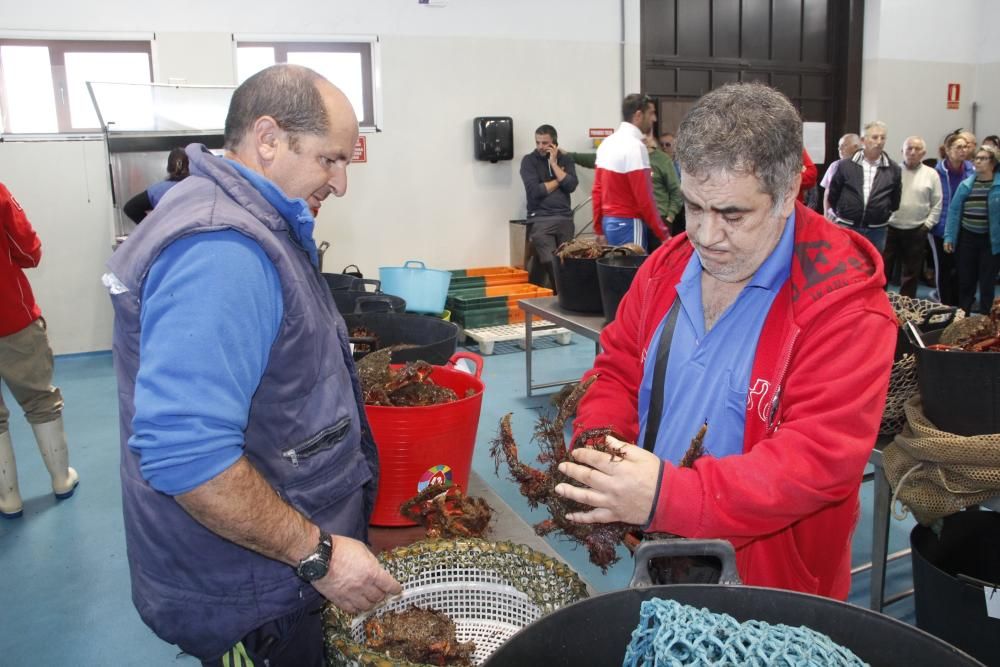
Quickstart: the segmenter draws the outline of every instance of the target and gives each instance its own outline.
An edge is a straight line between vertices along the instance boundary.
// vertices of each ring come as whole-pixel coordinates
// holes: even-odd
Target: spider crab
[[[559,483],[579,484],[557,470],[560,462],[572,460],[564,439],[564,429],[567,421],[575,415],[578,404],[597,377],[593,376],[574,386],[571,391],[559,393],[554,401],[558,407],[554,420],[542,414],[536,423],[533,439],[538,442],[541,450],[538,461],[545,465],[544,469],[536,469],[521,461],[511,427],[512,414],[508,413],[501,421],[498,435],[491,444],[491,453],[495,462],[497,474],[502,463],[506,463],[511,478],[519,484],[521,493],[532,508],[545,504],[552,517],[537,524],[533,527],[537,534],[543,536],[558,530],[568,538],[582,544],[587,548],[591,562],[601,568],[602,572],[619,560],[615,547],[621,542],[634,549],[643,537],[639,526],[619,522],[603,524],[580,524],[569,521],[565,514],[580,511],[588,511],[590,507],[562,497],[555,493],[554,488]],[[621,450],[605,442],[608,435],[624,441],[622,436],[609,427],[587,429],[578,435],[574,442],[574,447],[590,447],[606,453],[614,460],[623,457]],[[706,424],[692,441],[680,465],[689,468],[702,453]]]
[[[388,347],[368,354],[356,364],[365,404],[379,406],[425,406],[456,401],[458,398],[455,392],[449,388],[436,385],[429,379],[434,369],[432,365],[424,361],[409,362],[395,370],[390,366],[391,354],[399,347]]]
[[[567,421],[574,416],[580,400],[596,377],[592,377],[574,387],[560,402],[555,418],[540,416],[535,426],[534,437],[542,450],[537,460],[546,466],[541,471],[520,461],[511,426],[512,413],[503,417],[497,438],[491,443],[491,453],[495,462],[497,474],[502,463],[506,463],[510,475],[520,486],[520,490],[533,508],[541,504],[547,506],[552,518],[534,525],[535,532],[542,536],[557,530],[586,547],[593,563],[604,570],[618,560],[616,548],[627,532],[638,527],[622,523],[598,524],[576,524],[565,518],[567,513],[587,510],[591,508],[557,495],[554,490],[557,483],[576,483],[558,471],[559,463],[571,460],[564,438],[564,429]],[[583,432],[576,438],[575,445],[591,447],[608,453],[613,459],[620,456],[619,451],[604,442],[607,435],[621,437],[610,428],[595,428]]]
[[[465,496],[459,486],[452,484],[431,484],[415,496],[401,505],[400,511],[403,516],[424,526],[428,538],[483,537],[492,517],[492,509],[483,498],[472,496]]]

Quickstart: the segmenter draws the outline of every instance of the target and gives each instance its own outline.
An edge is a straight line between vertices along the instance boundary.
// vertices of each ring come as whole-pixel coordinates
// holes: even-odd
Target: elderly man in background
[[[234,91],[225,125],[225,158],[219,158],[197,143],[187,147],[191,172],[112,256],[105,279],[116,312],[113,348],[119,387],[123,505],[133,601],[142,618],[159,636],[214,667],[238,664],[323,666],[321,607],[327,599],[351,614],[370,608],[401,587],[380,565],[365,543],[379,470],[344,324],[319,273],[313,213],[329,195],[342,196],[359,126],[348,98],[324,78],[302,66],[280,65],[259,71]]]
[[[890,268],[897,260],[901,267],[900,295],[915,297],[923,263],[928,231],[938,223],[942,205],[942,191],[940,179],[934,169],[921,163],[926,154],[926,144],[920,136],[910,136],[904,141],[902,149],[903,154],[900,208],[890,216],[885,249],[883,253],[885,266]]]
[[[842,161],[831,181],[828,200],[836,223],[849,228],[863,235],[881,252],[885,245],[889,216],[899,208],[901,192],[901,171],[899,165],[890,159],[884,150],[887,136],[886,125],[880,121],[873,121],[865,126],[862,140],[864,148],[850,159]]]
[[[656,120],[655,102],[647,95],[631,94],[623,100],[622,111],[624,119],[615,132],[604,140],[598,148],[592,198],[595,233],[614,246],[633,243],[645,247],[646,229],[663,241],[671,235],[657,209],[652,187],[650,162],[647,148],[643,140],[644,135],[650,132]]]
[[[841,160],[853,157],[855,153],[863,148],[863,144],[859,135],[853,133],[849,133],[842,136],[838,142],[838,146],[839,160],[832,162],[826,171],[820,183],[824,191],[823,200],[823,212],[828,218],[833,219],[833,215],[830,209],[828,198],[830,183],[837,170]]]
[[[743,582],[845,599],[851,584],[850,544],[858,513],[858,494],[863,472],[877,434],[889,381],[897,324],[885,293],[881,258],[870,243],[830,223],[796,200],[802,172],[802,122],[790,100],[773,89],[757,83],[725,85],[696,101],[679,128],[677,144],[687,215],[687,235],[677,237],[641,266],[614,319],[601,333],[601,353],[585,378],[597,377],[579,406],[575,431],[608,426],[636,446],[607,438],[621,453],[615,456],[583,447],[572,450],[576,463],[562,463],[559,469],[585,486],[557,485],[557,493],[595,508],[568,515],[571,520],[588,523],[619,521],[688,538],[724,538],[734,545]],[[706,422],[705,451],[689,468],[679,465],[695,436]]]

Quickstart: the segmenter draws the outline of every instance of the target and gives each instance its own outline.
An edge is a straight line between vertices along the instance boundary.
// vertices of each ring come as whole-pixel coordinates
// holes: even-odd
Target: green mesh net
[[[739,622],[731,616],[700,609],[671,600],[654,599],[642,602],[639,626],[634,630],[622,667],[676,667],[692,665],[747,665],[765,667],[827,666],[831,667],[868,665],[847,649],[835,643],[827,636],[804,627],[793,627],[756,621]]]

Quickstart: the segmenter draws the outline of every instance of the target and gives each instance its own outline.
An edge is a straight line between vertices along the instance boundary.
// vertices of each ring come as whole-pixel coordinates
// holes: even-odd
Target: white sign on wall
[[[826,144],[826,124],[821,122],[803,122],[803,144],[810,157],[815,164],[823,164],[827,161],[825,156]]]

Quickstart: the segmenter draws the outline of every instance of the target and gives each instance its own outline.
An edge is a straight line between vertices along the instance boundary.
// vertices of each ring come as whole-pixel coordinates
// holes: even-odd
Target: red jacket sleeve
[[[9,246],[11,259],[14,264],[22,268],[31,268],[37,266],[41,258],[41,242],[29,222],[26,215],[18,202],[4,185],[0,183],[0,217]]]
[[[665,463],[656,509],[648,531],[674,533],[685,537],[728,538],[736,545],[774,533],[855,492],[878,431],[890,374],[897,327],[886,313],[860,302],[835,309],[839,314],[826,314],[797,335],[802,339],[783,385],[778,429],[748,447],[744,454],[721,458],[703,457],[692,468],[680,469]]]
[[[597,167],[595,171],[594,181],[592,189],[593,228],[596,235],[603,235],[602,217],[603,217],[602,209],[603,179],[605,171],[603,168]]]
[[[803,168],[799,193],[798,198],[800,201],[804,201],[804,193],[808,190],[816,186],[818,179],[818,171],[816,166],[805,149],[803,148],[802,154]]]
[[[662,220],[656,207],[651,175],[651,169],[648,167],[644,169],[628,172],[627,179],[635,201],[640,206],[640,215],[648,228],[662,241],[666,241],[670,236],[669,231]]]

